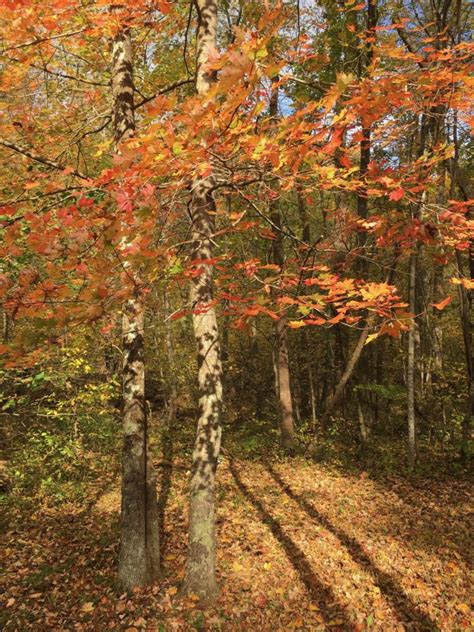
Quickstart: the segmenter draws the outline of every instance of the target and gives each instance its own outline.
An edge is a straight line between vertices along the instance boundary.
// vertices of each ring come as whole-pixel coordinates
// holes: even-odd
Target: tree
[[[295,445],[295,434],[293,412],[293,402],[291,390],[287,322],[283,315],[275,324],[275,342],[277,395],[279,400],[280,426],[280,435],[282,446],[286,449],[292,449]],[[279,207],[280,202],[277,198],[270,201],[270,219],[275,232],[272,248],[272,261],[282,273],[285,262],[284,244],[281,215]],[[278,123],[278,76],[272,79],[272,91],[269,101],[269,114],[272,126],[276,127]]]
[[[192,463],[192,473],[190,485],[189,546],[184,587],[187,592],[195,593],[206,599],[212,599],[218,591],[215,573],[216,544],[215,537],[215,478],[221,442],[222,372],[217,320],[213,305],[212,242],[215,229],[215,206],[212,193],[214,180],[210,173],[205,177],[197,177],[193,180],[191,207],[194,250],[193,261],[196,268],[191,287],[191,301],[193,312],[193,325],[198,351],[199,415]],[[209,92],[215,79],[208,63],[216,44],[217,18],[217,2],[213,0],[197,0],[194,4],[198,13],[196,91],[204,97]]]
[[[147,411],[145,396],[145,335],[144,331],[145,303],[142,284],[136,272],[126,263],[128,273],[133,276],[135,288],[134,295],[124,303],[122,324],[123,338],[123,432],[121,538],[119,562],[119,579],[122,587],[128,590],[137,587],[146,586],[158,578],[160,572],[159,521],[156,492],[156,478],[148,446]],[[121,140],[126,140],[134,134],[135,128],[132,42],[129,28],[120,25],[113,40],[112,53],[113,132],[115,144],[119,150]],[[122,7],[113,9],[120,22]]]
[[[208,599],[216,594],[215,487],[221,437],[222,379],[218,322],[224,316],[228,421],[234,435],[260,446],[256,436],[265,435],[265,449],[277,452],[273,433],[279,420],[285,447],[323,433],[317,409],[325,403],[331,431],[320,442],[358,442],[372,418],[374,446],[407,436],[407,417],[411,449],[396,459],[415,462],[417,434],[422,458],[428,436],[467,452],[472,410],[472,347],[469,310],[472,287],[472,193],[460,175],[470,167],[468,134],[472,89],[467,70],[472,47],[458,27],[461,3],[419,2],[414,9],[405,2],[225,3],[225,15],[214,0],[183,3],[137,1],[112,10],[103,3],[9,1],[0,8],[4,40],[2,51],[1,192],[2,270],[0,278],[6,371],[26,371],[11,381],[19,390],[72,338],[92,357],[103,340],[120,345],[117,321],[123,315],[125,441],[121,575],[124,587],[146,584],[156,576],[158,551],[154,483],[147,433],[147,404],[158,417],[163,392],[171,391],[170,420],[198,419],[191,476],[189,550],[184,589]],[[427,361],[433,351],[443,359],[443,379],[427,394]],[[434,350],[425,314],[440,313],[436,326],[446,325],[445,342]],[[462,370],[468,374],[469,408],[464,407],[458,368],[462,333],[466,354]],[[191,321],[198,350],[198,399],[189,367]],[[457,283],[460,289],[462,332],[446,296]],[[276,331],[279,398],[273,396],[271,350]],[[158,396],[145,401],[145,350]],[[193,12],[197,13],[196,77],[191,59]],[[437,278],[432,305],[420,278]],[[180,373],[178,413],[174,383],[161,367]],[[183,335],[171,336],[162,319],[176,319]],[[113,72],[103,51],[114,40]],[[433,399],[443,403],[444,419],[433,414]],[[299,363],[304,354],[309,375],[294,369]],[[227,20],[225,36],[218,37],[218,26]],[[174,307],[159,308],[162,295]],[[97,381],[112,378],[97,370]],[[70,435],[81,436],[76,422]],[[9,411],[13,396],[3,403]]]

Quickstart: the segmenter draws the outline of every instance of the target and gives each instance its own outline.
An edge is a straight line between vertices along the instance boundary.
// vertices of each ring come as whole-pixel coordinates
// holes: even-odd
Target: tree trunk
[[[10,328],[11,320],[9,315],[4,309],[2,313],[3,321],[3,341],[6,345],[9,342],[10,338]]]
[[[416,251],[411,254],[409,262],[409,310],[412,315],[410,322],[408,336],[407,373],[407,406],[408,428],[409,450],[409,462],[411,467],[415,466],[417,457],[416,434],[415,399],[415,353],[416,323],[414,315],[416,310],[416,283],[417,261],[417,253]]]
[[[369,316],[366,322],[366,327],[362,331],[351,355],[347,363],[343,373],[332,395],[327,398],[324,409],[324,414],[326,418],[334,409],[339,402],[346,386],[354,371],[360,358],[363,349],[371,329],[376,320],[375,316]]]
[[[215,222],[215,206],[212,194],[213,178],[193,180],[191,207],[193,222],[194,259],[200,262],[200,274],[192,278],[191,299],[193,310],[193,324],[198,353],[199,415],[193,457],[190,490],[189,525],[189,546],[185,578],[183,588],[184,592],[198,594],[202,599],[209,600],[218,594],[215,572],[216,544],[215,533],[215,477],[221,441],[222,373],[216,312],[213,307],[209,307],[213,298],[213,267],[207,262],[212,256],[212,238]],[[213,0],[196,0],[195,5],[198,12],[197,53],[197,72],[196,87],[199,94],[206,94],[215,78],[204,68],[210,53],[215,46],[217,22],[217,2]]]
[[[281,443],[284,448],[292,448],[295,444],[295,436],[293,414],[293,405],[291,393],[287,335],[286,320],[282,318],[276,322],[275,331],[275,336],[277,348],[277,361],[276,365],[278,380],[278,390],[280,410],[280,423]]]
[[[473,368],[472,341],[471,302],[468,292],[462,285],[459,285],[460,311],[461,322],[465,351],[468,394],[466,411],[463,420],[462,427],[461,450],[461,456],[462,460],[466,461],[469,455],[469,445],[471,430],[472,419],[474,416],[474,391]],[[459,253],[457,253],[458,266],[461,270],[461,258]]]
[[[119,561],[119,581],[123,589],[128,590],[149,584],[159,576],[160,566],[159,535],[159,520],[156,493],[156,476],[148,453],[147,438],[147,421],[145,397],[144,320],[144,299],[138,278],[135,274],[136,289],[133,297],[129,299],[123,307],[122,327],[123,339],[123,435],[121,538]],[[133,134],[135,129],[133,97],[132,48],[129,29],[122,29],[113,39],[112,54],[113,130],[116,145]]]
[[[315,433],[317,428],[316,395],[314,383],[314,378],[312,364],[310,354],[310,348],[308,343],[308,377],[310,393],[311,414],[312,428],[313,433]]]
[[[472,331],[472,289],[467,290],[464,286],[459,285],[461,320],[464,344],[466,363],[467,384],[468,388],[466,411],[463,419],[460,457],[466,463],[470,457],[470,445],[473,421],[474,419],[474,365]],[[464,200],[472,198],[473,193],[470,179],[468,173],[457,166],[457,159],[452,164],[452,177],[458,185]],[[468,254],[469,279],[474,280],[474,240],[470,240]],[[457,251],[457,256],[458,268],[462,276],[463,273],[461,255]],[[469,212],[469,219],[471,219],[471,212]]]
[[[357,406],[359,425],[360,435],[362,446],[366,448],[369,438],[369,427],[368,427],[365,415],[363,398],[359,392],[356,397],[357,401]]]
[[[432,375],[432,381],[436,382],[440,380],[443,372],[443,329],[440,320],[441,313],[436,308],[432,308],[432,315],[433,325],[432,330],[433,334],[431,354],[432,356],[432,363],[431,367]],[[433,302],[437,302],[442,298],[443,292],[442,286],[443,278],[443,269],[438,267],[433,270]]]
[[[419,335],[415,318],[418,303],[417,298],[417,284],[419,269],[418,262],[421,245],[418,241],[413,246],[413,251],[409,258],[409,311],[412,315],[410,322],[408,336],[407,367],[407,418],[409,451],[408,455],[409,463],[412,468],[416,465],[417,457],[416,414],[416,346]],[[420,137],[418,156],[422,156],[426,148],[430,122],[429,117],[424,113],[421,118]],[[423,210],[426,199],[426,191],[423,191],[419,205],[413,212],[412,218],[421,220],[423,216]],[[421,379],[421,388],[423,388],[423,379]]]
[[[313,370],[312,366],[313,360],[313,354],[310,343],[311,341],[307,328],[303,328],[301,332],[299,352],[300,360],[299,380],[300,384],[300,394],[302,390],[301,384],[304,382],[303,377],[303,367],[307,373],[307,380],[309,391],[306,398],[300,396],[300,403],[303,410],[303,414],[307,415],[309,410],[311,410],[312,431],[316,433],[317,417],[317,409]],[[303,192],[302,188],[299,184],[297,187],[297,196],[298,210],[301,229],[301,239],[310,249],[311,245],[311,227]],[[306,256],[304,251],[302,256]],[[302,280],[306,277],[304,274]]]
[[[170,314],[170,309],[168,293],[166,289],[164,290],[163,302],[165,315],[165,340],[168,364],[168,393],[167,430],[170,431],[176,420],[178,395],[177,382],[175,375],[176,368],[175,363],[174,342],[171,322],[169,318]]]
[[[346,386],[350,379],[358,363],[371,329],[374,325],[376,321],[376,315],[372,314],[367,318],[365,327],[362,331],[351,355],[348,360],[343,373],[332,395],[327,398],[324,407],[324,415],[326,418],[339,402]],[[398,252],[395,252],[393,261],[390,265],[386,278],[386,283],[389,284],[393,283],[398,257]]]
[[[304,196],[301,186],[297,186],[297,196],[298,210],[301,227],[301,238],[304,243],[309,247],[311,246],[311,229]]]
[[[288,342],[286,320],[283,316],[276,322],[275,329],[276,368],[278,388],[277,392],[279,399],[280,421],[280,436],[282,447],[289,450],[294,447],[296,441],[294,425],[293,405],[291,393]],[[284,249],[283,236],[279,229],[281,225],[281,216],[278,199],[270,201],[270,216],[272,223],[276,228],[276,233],[272,245],[272,262],[278,266],[281,272],[284,265]],[[278,116],[278,89],[276,85],[278,77],[272,79],[272,90],[269,113],[275,126]]]
[[[366,19],[366,24],[368,39],[365,49],[365,56],[358,55],[360,64],[363,64],[363,68],[359,70],[359,78],[363,75],[371,64],[373,60],[374,53],[373,49],[376,36],[376,31],[378,15],[377,8],[377,0],[368,0],[367,4]],[[362,139],[360,145],[359,172],[359,177],[362,181],[366,176],[368,171],[371,158],[371,134],[372,132],[370,123],[366,123],[363,118],[362,123]],[[367,219],[368,215],[368,197],[366,191],[361,191],[357,197],[357,212],[360,218]],[[361,231],[358,235],[358,247],[364,247],[366,240],[366,234]],[[366,272],[366,261],[363,257],[360,262],[360,268],[363,273]]]

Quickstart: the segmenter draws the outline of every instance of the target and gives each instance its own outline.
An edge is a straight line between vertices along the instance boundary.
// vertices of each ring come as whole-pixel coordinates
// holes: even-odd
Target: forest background
[[[466,0],[407,0],[247,2],[224,0],[103,2],[4,0],[0,3],[0,151],[1,309],[2,313],[1,478],[6,546],[2,624],[5,629],[327,629],[467,629],[472,623],[469,602],[469,510],[474,396],[471,311],[474,269],[472,201],[472,76],[471,7]]]

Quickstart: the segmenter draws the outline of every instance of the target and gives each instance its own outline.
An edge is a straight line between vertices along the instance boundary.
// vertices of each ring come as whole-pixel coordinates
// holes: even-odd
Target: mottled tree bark
[[[123,432],[124,436],[122,470],[121,539],[119,561],[119,581],[123,589],[130,590],[150,583],[159,576],[160,565],[159,552],[159,520],[156,493],[156,476],[148,453],[147,438],[147,421],[145,397],[144,318],[144,300],[140,286],[140,280],[133,270],[128,270],[134,277],[136,287],[134,294],[123,306],[122,330],[123,334]],[[112,48],[113,130],[115,144],[133,135],[135,128],[133,94],[132,49],[129,29],[121,29],[114,38]]]
[[[192,471],[190,488],[189,525],[189,546],[183,591],[193,593],[208,601],[218,593],[215,571],[216,550],[215,527],[215,477],[221,440],[222,372],[216,312],[210,305],[213,298],[213,267],[208,262],[212,257],[212,238],[215,228],[215,206],[212,194],[213,179],[212,175],[205,178],[196,178],[192,185],[191,209],[193,224],[194,261],[198,262],[199,274],[193,277],[191,289],[191,300],[193,308],[193,326],[198,352],[199,418],[192,462]],[[206,67],[206,62],[216,42],[217,14],[217,0],[195,0],[194,4],[198,12],[196,89],[199,94],[207,94],[215,77]]]

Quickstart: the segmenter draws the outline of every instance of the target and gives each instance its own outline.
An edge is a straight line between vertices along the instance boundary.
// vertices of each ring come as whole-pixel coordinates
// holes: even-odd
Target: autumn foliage
[[[143,306],[139,358],[148,373],[139,396],[146,450],[156,459],[158,443],[163,457],[160,467],[196,472],[200,432],[191,458],[190,422],[203,413],[202,399],[213,385],[197,388],[193,361],[197,339],[199,369],[206,360],[194,325],[198,316],[217,314],[215,378],[225,397],[215,405],[217,448],[202,445],[215,474],[218,462],[225,460],[222,487],[209,483],[211,501],[221,493],[224,509],[218,515],[220,580],[224,580],[223,607],[202,614],[192,593],[179,602],[178,585],[184,574],[185,480],[174,472],[178,490],[165,517],[172,476],[161,470],[161,530],[175,519],[177,532],[162,539],[165,563],[172,569],[159,588],[116,599],[109,584],[101,596],[88,571],[77,575],[89,596],[58,617],[58,574],[52,573],[53,608],[35,619],[48,629],[68,629],[75,606],[79,614],[75,629],[146,629],[157,620],[155,597],[169,629],[226,629],[227,620],[264,628],[268,610],[274,608],[273,629],[468,629],[463,552],[465,481],[455,482],[456,508],[443,483],[438,487],[459,532],[451,528],[438,498],[394,477],[372,485],[364,465],[354,478],[346,457],[368,459],[378,474],[405,459],[380,448],[376,441],[408,441],[406,474],[413,475],[419,462],[418,442],[455,451],[465,475],[474,413],[474,370],[471,313],[474,272],[472,168],[473,44],[469,37],[469,4],[463,0],[274,1],[183,2],[136,0],[116,4],[100,0],[0,0],[0,308],[3,320],[0,414],[7,420],[5,459],[32,462],[14,467],[13,498],[31,488],[44,506],[32,540],[16,558],[20,573],[52,533],[58,544],[57,568],[65,564],[49,493],[62,503],[63,459],[70,459],[67,476],[84,476],[68,511],[89,488],[101,496],[95,477],[117,488],[118,420],[124,396],[119,387],[124,351],[120,321],[131,299]],[[112,44],[122,37],[132,44],[125,98],[135,123],[126,135],[116,133]],[[217,35],[200,66],[202,26],[210,9],[216,11]],[[282,374],[286,376],[291,443],[282,442]],[[446,544],[426,535],[432,507],[436,523],[450,532]],[[8,596],[7,609],[38,598],[16,587]],[[425,531],[417,532],[406,507],[422,516]],[[219,456],[221,425],[233,449]],[[190,298],[202,278],[207,301]],[[273,588],[250,578],[252,563]],[[390,524],[390,506],[402,514],[402,525]],[[105,512],[113,532],[116,498]],[[97,529],[86,507],[82,527]],[[179,431],[179,455],[173,452],[170,436]],[[20,439],[15,424],[31,416]],[[333,469],[307,460],[323,461],[328,450]],[[332,440],[342,447],[343,457],[332,455]],[[205,77],[206,90],[196,89],[199,76]],[[252,513],[247,525],[241,503]],[[103,572],[107,584],[116,569]],[[94,547],[79,534],[80,546]],[[205,191],[200,209],[196,191]],[[48,479],[38,472],[52,468]]]

